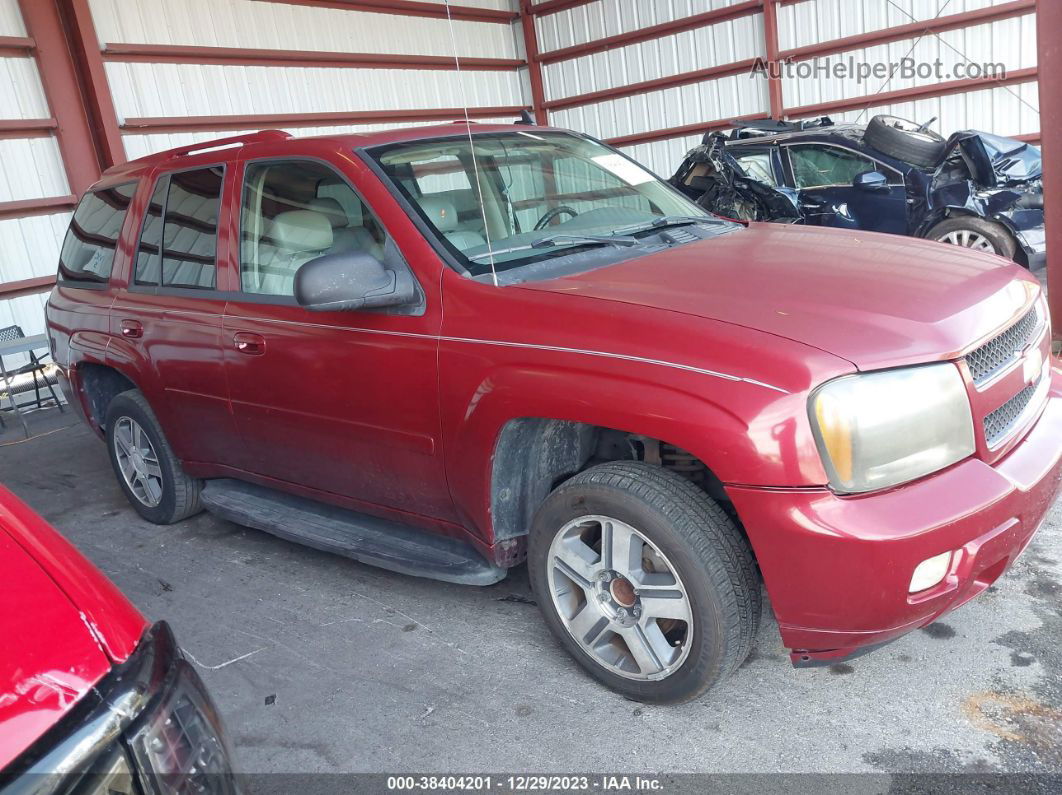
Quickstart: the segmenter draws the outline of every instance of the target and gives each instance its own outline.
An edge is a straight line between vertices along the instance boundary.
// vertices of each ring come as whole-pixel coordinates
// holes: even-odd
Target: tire
[[[965,246],[977,250],[993,253],[1011,260],[1015,260],[1017,249],[1016,241],[1006,228],[999,224],[982,218],[971,216],[961,216],[948,219],[932,227],[926,235],[927,239],[948,244]]]
[[[887,155],[919,167],[934,167],[943,159],[946,148],[946,141],[937,133],[930,131],[919,131],[919,124],[893,116],[877,115],[870,120],[864,133],[864,142],[869,146]]]
[[[718,504],[682,476],[639,462],[615,462],[598,465],[574,476],[551,493],[537,511],[530,530],[528,560],[531,585],[548,626],[561,645],[596,679],[630,699],[654,703],[677,703],[693,699],[735,671],[751,652],[762,610],[760,582],[747,540]],[[638,571],[603,583],[601,570],[620,569],[635,558]],[[605,566],[606,536],[620,549],[640,550],[641,554],[611,555]],[[626,639],[642,640],[641,655],[655,663],[642,668]],[[631,528],[643,541],[632,546],[620,542]],[[573,560],[584,585],[569,577],[566,560]],[[591,538],[599,533],[596,565]],[[622,607],[630,613],[613,621],[612,615]],[[669,619],[650,616],[658,610],[672,614]],[[595,640],[587,644],[576,639],[576,634]],[[654,592],[671,599],[650,599]],[[685,610],[688,621],[674,618]]]
[[[172,524],[201,511],[200,496],[202,481],[187,476],[172,450],[149,403],[140,391],[135,389],[118,394],[109,404],[106,415],[106,439],[110,460],[120,486],[131,504],[144,519],[156,524]],[[129,444],[135,437],[138,441],[135,454]],[[122,467],[128,471],[131,467],[137,476],[127,476]],[[138,455],[136,465],[130,461]]]

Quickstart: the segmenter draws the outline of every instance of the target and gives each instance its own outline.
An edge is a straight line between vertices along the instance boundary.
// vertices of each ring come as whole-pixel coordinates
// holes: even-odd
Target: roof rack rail
[[[174,157],[184,156],[197,151],[210,149],[239,144],[244,145],[252,143],[287,140],[293,137],[290,133],[275,129],[270,129],[244,135],[206,141],[170,150],[166,153]]]
[[[735,120],[731,122],[733,128],[730,133],[730,139],[741,139],[834,126],[834,122],[828,115],[817,118],[791,121],[787,120],[779,120],[771,118],[740,121]],[[704,144],[710,135],[706,133]]]

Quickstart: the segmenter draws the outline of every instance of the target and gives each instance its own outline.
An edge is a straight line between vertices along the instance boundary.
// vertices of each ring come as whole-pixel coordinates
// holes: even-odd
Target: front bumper
[[[1041,416],[1022,441],[993,466],[971,458],[940,473],[888,492],[844,498],[822,488],[788,490],[727,487],[735,507],[749,533],[785,643],[795,664],[806,665],[845,659],[929,624],[986,590],[1026,548],[1058,494],[1062,477],[1062,378],[1053,371],[1051,392]],[[948,574],[938,586],[916,594],[907,593],[912,574],[919,562],[949,551],[956,551]]]
[[[168,625],[161,621],[146,632],[133,655],[123,664],[115,668],[51,729],[0,774],[0,795],[98,795],[118,793],[161,795],[200,793],[204,795],[238,795],[239,789],[231,770],[231,756],[219,717],[198,676],[182,656]]]

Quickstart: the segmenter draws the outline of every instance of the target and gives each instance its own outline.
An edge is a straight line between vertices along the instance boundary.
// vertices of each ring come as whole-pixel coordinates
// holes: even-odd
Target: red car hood
[[[125,659],[134,647],[147,622],[110,582],[56,532],[0,486],[0,772],[73,707],[111,668],[113,663]]]
[[[1039,290],[1038,282],[1024,270],[995,256],[907,237],[777,224],[751,224],[749,228],[581,274],[522,286],[653,307],[752,328],[797,341],[844,358],[863,370],[955,357],[992,334],[1031,304]]]

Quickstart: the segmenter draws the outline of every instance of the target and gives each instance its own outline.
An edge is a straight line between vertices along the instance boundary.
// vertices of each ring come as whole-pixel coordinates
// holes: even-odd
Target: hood
[[[843,358],[863,370],[953,358],[1015,318],[1039,293],[1039,284],[1019,267],[998,257],[906,237],[799,226],[753,223],[749,227],[610,266],[523,287],[646,306],[751,328],[809,345]]]
[[[945,150],[950,154],[956,147],[960,148],[972,170],[974,181],[979,185],[987,188],[1007,186],[1042,178],[1041,149],[1016,139],[1001,137],[978,131],[961,131],[952,135]]]
[[[0,487],[0,702],[0,771],[64,716],[111,668],[114,661],[132,651],[127,635],[139,635],[147,623],[102,575],[56,532],[6,490]],[[126,635],[115,623],[125,621]]]

